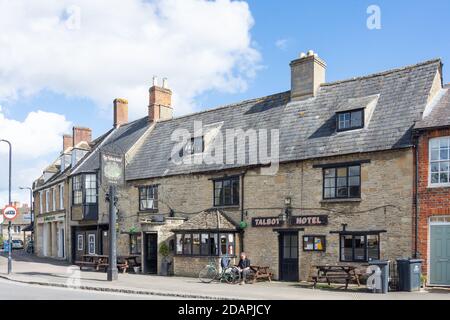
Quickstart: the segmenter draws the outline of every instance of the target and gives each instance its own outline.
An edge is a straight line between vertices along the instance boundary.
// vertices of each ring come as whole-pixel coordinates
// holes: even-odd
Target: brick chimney
[[[167,86],[167,79],[164,78],[162,87],[158,87],[156,76],[153,79],[153,86],[149,90],[149,102],[148,113],[150,122],[155,122],[163,120],[167,120],[172,119],[173,115],[173,110],[171,104],[172,92]]]
[[[63,135],[63,152],[67,150],[68,148],[73,147],[73,139],[72,135],[69,135],[65,134],[67,135]]]
[[[300,58],[290,62],[291,72],[291,100],[297,100],[297,101],[315,97],[322,83],[325,83],[326,73],[326,63],[321,59],[311,49],[307,54],[301,53]]]
[[[113,103],[114,107],[114,127],[116,128],[124,124],[128,123],[128,102],[126,99],[116,98]]]
[[[88,128],[80,127],[73,127],[73,146],[75,146],[81,142],[83,141],[86,142],[90,143],[92,139],[92,130]]]

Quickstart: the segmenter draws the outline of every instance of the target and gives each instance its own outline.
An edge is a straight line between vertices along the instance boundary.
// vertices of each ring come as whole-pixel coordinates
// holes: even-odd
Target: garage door
[[[445,285],[450,286],[450,224],[445,224],[441,225],[430,225],[430,277],[429,282],[433,285]]]

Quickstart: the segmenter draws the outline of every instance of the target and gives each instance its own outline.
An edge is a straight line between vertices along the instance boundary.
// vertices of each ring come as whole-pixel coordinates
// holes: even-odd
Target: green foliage
[[[170,251],[168,245],[164,242],[162,242],[159,248],[159,253],[164,257],[168,257],[170,253]]]

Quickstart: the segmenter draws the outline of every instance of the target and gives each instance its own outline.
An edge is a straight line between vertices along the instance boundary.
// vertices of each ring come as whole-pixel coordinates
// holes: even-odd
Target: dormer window
[[[364,109],[356,109],[358,110],[354,110],[342,112],[338,112],[337,115],[337,130],[338,132],[359,129],[364,127]]]
[[[199,137],[195,137],[190,139],[190,140],[185,146],[185,147],[180,150],[179,153],[180,158],[181,158],[185,155],[199,154],[204,152],[205,146],[204,139],[203,135]]]

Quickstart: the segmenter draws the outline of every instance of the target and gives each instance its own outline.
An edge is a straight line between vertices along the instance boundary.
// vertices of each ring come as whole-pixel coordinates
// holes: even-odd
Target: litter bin
[[[388,260],[371,260],[373,261],[369,261],[369,265],[375,265],[379,267],[381,271],[381,291],[376,291],[384,294],[388,293],[389,289],[389,265],[390,261]]]
[[[397,268],[399,281],[398,286],[398,291],[406,291],[410,292],[415,291],[420,291],[421,285],[421,269],[423,260],[419,259],[397,259]]]

